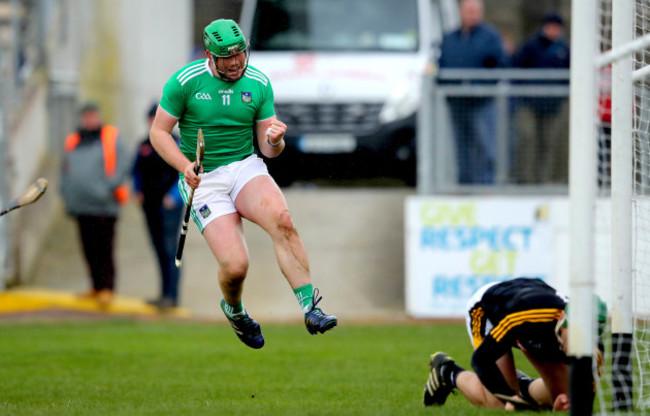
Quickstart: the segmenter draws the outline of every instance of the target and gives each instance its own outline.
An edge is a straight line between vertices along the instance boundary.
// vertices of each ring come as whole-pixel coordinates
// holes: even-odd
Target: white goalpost
[[[568,336],[569,350],[571,415],[584,415],[592,413],[593,397],[591,393],[592,359],[594,352],[593,335],[595,331],[592,297],[595,292],[594,259],[594,248],[595,234],[594,229],[597,186],[597,126],[594,122],[597,100],[595,62],[594,57],[598,56],[596,28],[598,5],[592,0],[572,0],[572,21],[571,44],[582,46],[572,48],[570,76],[570,151],[569,164],[570,238],[570,291],[571,313],[568,317]]]
[[[650,303],[650,0],[572,0],[572,66],[571,70],[570,159],[571,249],[570,284],[571,312],[569,319],[571,414],[646,414],[650,409]],[[597,283],[608,281],[606,294],[609,310],[610,330],[606,331],[604,371],[599,378],[597,360],[597,336],[593,298]],[[596,379],[597,401],[593,400],[593,389],[589,379]],[[606,257],[611,267],[598,267]]]
[[[612,60],[611,101],[611,202],[612,206],[611,271],[612,288],[611,307],[611,356],[612,410],[632,410],[633,404],[632,357],[633,330],[632,291],[632,238],[633,142],[632,138],[633,116],[632,106],[633,100],[633,57],[635,52],[643,44],[634,44],[634,20],[635,4],[631,1],[624,1],[612,10],[612,59],[617,52],[616,59]],[[600,67],[611,63],[606,61]],[[601,384],[603,392],[606,388]]]

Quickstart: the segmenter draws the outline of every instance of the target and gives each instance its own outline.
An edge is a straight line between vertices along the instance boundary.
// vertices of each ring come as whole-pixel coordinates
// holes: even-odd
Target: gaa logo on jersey
[[[241,94],[242,102],[247,103],[251,103],[252,99],[252,93],[250,92],[242,92]]]
[[[211,212],[207,205],[205,205],[199,209],[199,212],[204,219],[208,218],[210,216]]]

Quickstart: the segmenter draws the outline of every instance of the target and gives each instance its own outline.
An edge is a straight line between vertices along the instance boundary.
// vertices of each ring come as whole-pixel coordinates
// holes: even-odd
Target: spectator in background
[[[148,302],[162,310],[178,306],[178,290],[180,274],[180,269],[175,266],[175,254],[182,215],[184,205],[177,186],[178,172],[164,161],[154,149],[148,135],[139,145],[133,170],[133,182],[135,199],[140,203],[144,213],[150,238],[158,260],[161,280],[161,292],[160,297]],[[155,103],[148,112],[148,131],[151,127],[158,107]],[[179,144],[179,138],[174,136],[175,141]]]
[[[108,305],[113,299],[115,283],[114,246],[115,228],[121,205],[128,200],[128,189],[124,184],[129,172],[130,160],[117,128],[103,123],[99,108],[96,103],[87,103],[81,108],[79,130],[69,135],[65,142],[61,179],[61,192],[64,200],[66,212],[77,221],[84,255],[87,263],[92,281],[92,289],[81,296],[96,299],[101,305]]]
[[[520,99],[517,114],[518,137],[517,150],[517,159],[515,176],[518,182],[531,184],[544,183],[566,183],[568,179],[568,116],[566,97],[524,97]],[[518,68],[541,69],[568,69],[570,65],[570,49],[563,37],[564,25],[562,17],[555,13],[549,13],[543,18],[540,31],[523,43],[513,56],[512,65]],[[558,81],[537,81],[536,83],[548,83],[557,85]],[[568,81],[559,83],[567,85]]]
[[[602,187],[606,187],[611,185],[611,134],[612,108],[612,66],[609,65],[600,69],[599,74],[599,82],[598,115],[600,122],[598,130],[598,184]]]
[[[490,184],[494,182],[496,150],[496,103],[492,97],[462,97],[456,96],[448,98],[456,144],[458,167],[458,181],[462,184]],[[442,69],[452,68],[477,69],[505,67],[506,58],[501,37],[497,30],[483,21],[484,14],[482,0],[462,0],[460,4],[461,27],[443,37],[439,66]]]

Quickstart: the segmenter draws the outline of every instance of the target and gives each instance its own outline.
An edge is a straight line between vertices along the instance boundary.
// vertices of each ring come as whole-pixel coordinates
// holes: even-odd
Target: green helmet
[[[220,19],[212,22],[205,27],[203,34],[203,40],[205,48],[211,53],[217,57],[226,58],[245,51],[248,45],[246,39],[238,26],[233,20],[227,19]]]
[[[597,328],[598,336],[602,336],[605,330],[606,325],[607,321],[608,312],[606,303],[597,295],[595,294],[593,295],[595,310],[595,316],[597,320]],[[561,327],[567,327],[567,321],[566,317],[569,312],[569,306],[568,302],[565,306],[565,315],[561,323]]]

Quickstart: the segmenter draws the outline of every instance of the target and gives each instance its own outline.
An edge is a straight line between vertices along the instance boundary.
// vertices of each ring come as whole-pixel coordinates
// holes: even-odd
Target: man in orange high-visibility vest
[[[128,200],[128,189],[124,183],[128,175],[130,166],[130,158],[119,136],[118,128],[103,123],[99,108],[95,103],[87,103],[80,110],[80,128],[66,138],[61,177],[61,191],[67,213],[77,221],[84,255],[92,281],[92,288],[82,296],[96,299],[101,305],[106,305],[112,301],[115,287],[114,244],[115,228],[121,205]]]

